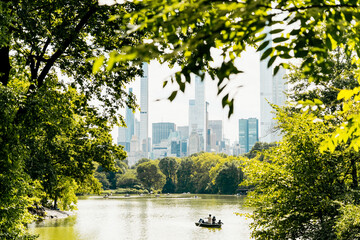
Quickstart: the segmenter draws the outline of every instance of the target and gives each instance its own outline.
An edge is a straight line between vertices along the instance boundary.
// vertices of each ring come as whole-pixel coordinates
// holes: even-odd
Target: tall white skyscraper
[[[190,100],[189,103],[189,137],[194,130],[199,136],[200,146],[200,151],[204,151],[206,146],[206,113],[205,90],[205,85],[204,83],[199,76],[195,76],[195,100]]]
[[[142,67],[143,71],[143,76],[141,77],[140,90],[140,137],[139,135],[140,147],[141,151],[143,151],[144,155],[144,157],[148,157],[148,148],[149,150],[148,144],[149,146],[148,139],[148,63],[143,63]]]
[[[274,110],[271,108],[270,104],[275,104],[281,106],[285,104],[286,98],[285,92],[287,88],[286,82],[284,78],[285,73],[285,69],[280,68],[276,76],[273,76],[273,67],[268,68],[267,66],[269,58],[260,61],[260,134],[260,142],[269,142],[281,141],[281,136],[275,131],[276,121],[274,120],[275,114],[271,112]],[[269,45],[261,51],[261,56],[271,45],[272,37],[269,33],[263,41],[270,41]],[[269,28],[264,31],[268,32],[272,29]]]

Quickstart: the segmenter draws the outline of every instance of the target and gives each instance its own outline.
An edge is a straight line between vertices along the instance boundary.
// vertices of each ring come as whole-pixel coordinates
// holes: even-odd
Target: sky
[[[208,77],[205,80],[205,97],[207,102],[209,102],[209,120],[223,120],[223,137],[233,142],[238,141],[238,120],[242,118],[252,118],[250,117],[260,118],[260,70],[259,53],[256,53],[254,49],[249,48],[241,57],[235,60],[236,67],[245,72],[232,76],[229,84],[230,96],[234,96],[235,100],[234,107],[234,114],[228,119],[228,111],[221,106],[221,97],[217,96],[217,83]],[[178,68],[170,69],[166,64],[162,65],[155,61],[151,61],[149,65],[149,70],[148,74],[149,80],[149,136],[152,137],[152,123],[161,122],[172,122],[179,126],[183,126],[188,125],[188,111],[189,99],[194,99],[195,93],[195,83],[187,85],[185,93],[179,92],[172,103],[167,98],[173,90],[177,89],[177,86],[168,84],[165,88],[162,87],[164,80],[168,79]],[[140,104],[140,77],[127,87],[132,87],[135,95],[137,96],[138,104]],[[214,50],[214,65],[221,64],[221,59],[217,50]],[[117,127],[111,132],[116,142],[118,129]],[[140,120],[139,111],[134,115]],[[122,109],[121,114],[125,115],[125,109]]]

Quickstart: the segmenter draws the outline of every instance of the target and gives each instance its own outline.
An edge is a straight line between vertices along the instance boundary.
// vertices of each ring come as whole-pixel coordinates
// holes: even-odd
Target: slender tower
[[[148,139],[148,63],[143,63],[142,67],[143,71],[143,76],[141,77],[140,90],[140,110],[141,108],[140,115],[140,142],[141,148],[140,148],[144,154],[144,157],[148,158],[148,150],[149,146]]]
[[[260,142],[272,142],[272,120],[273,118],[272,109],[270,105],[273,101],[272,96],[272,73],[273,75],[272,67],[268,68],[267,66],[269,58],[260,61],[260,127],[261,135]],[[272,46],[271,41],[272,43],[272,36],[267,32],[271,32],[271,28],[267,28],[264,30],[268,33],[264,41],[270,41],[267,47],[261,51],[261,55],[270,47]]]
[[[283,138],[275,131],[276,122],[274,118],[275,115],[272,108],[269,104],[274,104],[279,106],[283,106],[286,101],[286,97],[285,92],[287,89],[286,81],[284,77],[285,73],[285,69],[281,68],[277,74],[278,75],[273,76],[273,67],[267,67],[269,58],[260,61],[260,114],[260,142],[274,142],[279,141]],[[261,55],[265,51],[272,46],[272,38],[271,34],[268,34],[264,41],[270,40],[269,45],[261,51]],[[272,28],[266,28],[265,31],[270,32]]]
[[[199,151],[205,151],[206,149],[206,113],[205,90],[205,85],[204,83],[199,76],[195,76],[195,99],[190,100],[189,103],[189,136],[190,136],[192,132],[196,132],[199,136],[200,147]]]

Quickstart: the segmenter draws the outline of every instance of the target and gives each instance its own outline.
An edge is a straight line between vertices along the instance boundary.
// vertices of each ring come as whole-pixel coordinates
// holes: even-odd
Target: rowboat
[[[218,223],[214,223],[202,222],[195,222],[195,225],[201,227],[216,228],[221,228],[222,224],[223,224],[222,222]]]

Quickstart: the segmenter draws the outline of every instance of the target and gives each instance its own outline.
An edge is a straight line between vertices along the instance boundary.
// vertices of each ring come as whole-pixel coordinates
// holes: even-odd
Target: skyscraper
[[[199,76],[195,76],[195,100],[190,100],[189,103],[189,137],[194,130],[197,133],[199,137],[200,151],[204,151],[206,146],[206,113],[205,90],[205,85],[204,83]]]
[[[239,119],[239,142],[240,154],[246,153],[249,151],[248,146],[249,145],[248,142],[248,120],[246,119]]]
[[[258,119],[254,118],[250,118],[248,119],[239,119],[239,150],[241,154],[246,153],[250,151],[257,141],[259,141],[258,134]]]
[[[280,69],[276,76],[273,76],[273,67],[268,68],[267,66],[269,58],[260,61],[260,130],[261,132],[260,137],[260,141],[265,142],[272,142],[281,140],[281,136],[275,132],[276,121],[274,119],[275,115],[272,113],[273,109],[271,108],[270,104],[275,104],[281,106],[285,104],[286,98],[285,92],[287,88],[286,82],[284,78],[285,70],[281,68]],[[261,51],[261,55],[271,46],[272,38],[271,34],[268,34],[264,41],[270,41],[269,45]],[[269,32],[272,29],[268,28],[265,31]]]
[[[134,136],[135,119],[134,115],[133,110],[126,106],[126,117],[125,122],[127,127],[125,133],[126,142],[130,144],[133,134]],[[132,88],[129,88],[129,94],[132,93]],[[130,149],[127,149],[127,145],[125,151],[130,151]]]
[[[130,150],[130,144],[133,134],[134,136],[135,119],[133,111],[127,106],[126,105],[125,114],[125,121],[126,127],[119,127],[118,132],[118,144],[124,146],[125,151],[129,152]],[[129,94],[132,93],[132,88],[129,89]]]
[[[140,147],[141,151],[144,153],[144,157],[148,157],[148,104],[148,63],[143,63],[142,67],[143,71],[143,76],[141,77],[140,90],[140,137],[139,135]]]
[[[187,140],[189,137],[189,126],[178,126],[177,129],[177,131],[179,131],[181,139],[183,140]]]
[[[222,120],[209,120],[208,124],[208,128],[211,129],[213,134],[215,134],[216,143],[219,144],[220,144],[221,140],[222,140],[223,132]]]
[[[175,132],[175,125],[174,123],[166,122],[163,122],[159,123],[153,123],[152,126],[152,145],[161,143],[162,140],[168,139],[170,133]]]
[[[258,120],[257,118],[249,118],[248,121],[248,151],[250,151],[253,147],[255,144],[255,143],[259,141]]]

